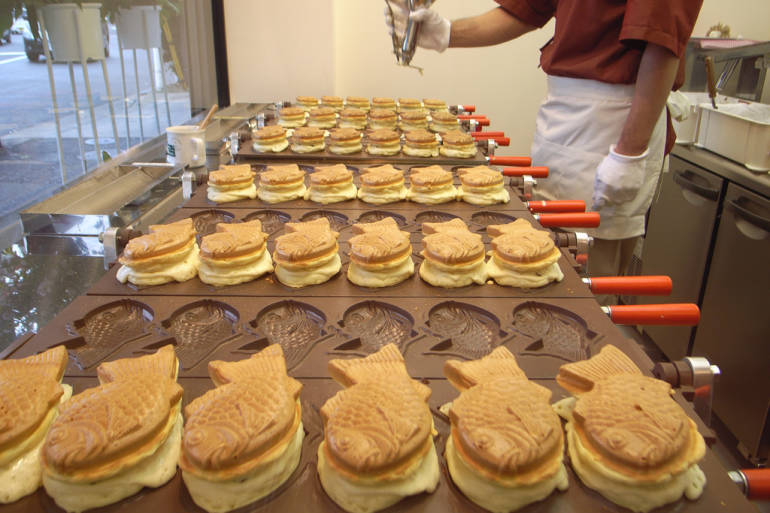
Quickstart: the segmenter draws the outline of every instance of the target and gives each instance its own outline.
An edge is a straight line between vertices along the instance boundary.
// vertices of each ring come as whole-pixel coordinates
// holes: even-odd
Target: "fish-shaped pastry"
[[[100,385],[86,390],[72,397],[61,410],[60,414],[50,429],[42,450],[43,482],[47,492],[59,506],[68,511],[80,511],[113,503],[137,492],[144,486],[158,487],[170,480],[175,473],[181,439],[181,407],[182,389],[176,382],[178,363],[172,346],[167,345],[150,355],[104,363],[97,368]]]
[[[288,479],[299,463],[304,435],[299,398],[301,383],[288,376],[281,345],[273,344],[248,359],[236,362],[213,361],[209,363],[209,373],[216,387],[190,403],[185,409],[186,420],[180,464],[183,478],[195,503],[209,512],[224,512],[244,506],[261,498],[275,490]]]
[[[0,360],[0,481],[0,504],[13,502],[35,491],[42,483],[42,469],[39,458],[40,448],[47,432],[58,412],[60,405],[71,396],[71,387],[60,383],[67,364],[68,354],[64,346],[57,346],[40,354],[21,359]]]

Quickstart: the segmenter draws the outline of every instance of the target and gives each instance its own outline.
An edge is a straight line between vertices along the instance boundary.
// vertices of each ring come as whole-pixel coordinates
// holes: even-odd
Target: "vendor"
[[[497,0],[499,7],[480,15],[450,22],[433,9],[421,9],[410,13],[402,1],[390,0],[386,15],[388,25],[394,27],[396,35],[403,34],[408,16],[421,23],[416,45],[441,52],[450,47],[476,47],[500,44],[544,26],[553,16],[556,20],[554,36],[541,50],[540,64],[548,76],[548,94],[539,109],[531,154],[534,165],[549,167],[549,178],[538,184],[535,193],[538,199],[580,199],[601,214],[601,226],[591,233],[596,237],[588,259],[589,273],[594,276],[621,274],[628,266],[637,240],[644,232],[645,215],[651,203],[666,153],[672,148],[675,137],[664,106],[669,92],[682,84],[684,77],[680,63],[703,0]]]

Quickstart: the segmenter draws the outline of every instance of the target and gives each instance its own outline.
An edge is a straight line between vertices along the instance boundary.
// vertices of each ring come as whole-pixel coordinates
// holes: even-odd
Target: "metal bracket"
[[[260,112],[257,116],[257,129],[265,128],[264,127],[266,118],[264,113]]]
[[[108,270],[112,263],[117,261],[118,255],[118,227],[110,227],[99,235],[99,239],[102,243],[104,247],[104,268]]]
[[[493,139],[489,139],[486,141],[487,145],[487,155],[489,156],[493,156],[495,155],[495,151],[497,147],[497,144]]]
[[[682,360],[671,362],[658,362],[653,369],[653,374],[660,379],[669,383],[674,387],[681,388],[684,396],[693,403],[694,408],[706,425],[710,425],[713,399],[713,391],[715,383],[721,373],[719,367],[711,364],[705,357],[686,357]]]
[[[532,177],[527,175],[523,177],[522,182],[522,191],[525,199],[529,201],[532,197],[533,189],[537,184],[537,181]]]
[[[197,182],[196,174],[192,170],[186,169],[182,175],[182,191],[184,200],[188,200],[191,198],[196,186]]]

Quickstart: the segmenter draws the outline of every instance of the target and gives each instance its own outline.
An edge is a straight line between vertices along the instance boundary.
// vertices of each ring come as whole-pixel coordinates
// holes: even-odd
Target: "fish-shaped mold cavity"
[[[414,325],[414,320],[412,316],[399,308],[389,304],[376,301],[366,301],[352,306],[344,313],[341,325],[345,332],[354,337],[355,339],[340,346],[337,350],[359,350],[368,354],[379,350],[390,342],[394,344],[403,352],[406,344],[414,335],[412,329]]]
[[[314,210],[316,211],[311,211],[304,214],[300,217],[300,222],[306,222],[321,218],[325,218],[328,219],[331,229],[338,232],[349,225],[349,218],[342,213],[329,210]]]
[[[404,216],[392,212],[375,210],[362,213],[357,220],[357,223],[365,224],[380,221],[389,217],[394,219],[399,227],[403,227],[406,226],[407,222]]]
[[[430,310],[428,324],[431,330],[444,340],[432,348],[431,351],[447,353],[468,359],[477,359],[489,354],[500,344],[501,338],[505,336],[505,332],[501,331],[499,319],[490,312],[469,304],[452,301],[437,304]]]
[[[291,216],[284,212],[276,210],[265,209],[249,213],[249,214],[244,217],[244,221],[260,220],[262,224],[262,231],[271,235],[279,231],[283,228],[283,225],[291,220]]]
[[[208,209],[191,215],[196,233],[199,242],[203,236],[211,234],[215,232],[217,223],[231,223],[234,218],[233,214],[224,210],[214,209]]]
[[[169,318],[163,321],[162,326],[168,333],[174,336],[176,343],[176,352],[183,368],[188,369],[194,366],[218,346],[236,336],[239,314],[234,308],[222,302],[210,300],[202,300],[184,306],[175,311]]]
[[[72,329],[84,340],[85,344],[76,346],[71,349],[76,361],[81,368],[89,368],[98,363],[127,343],[150,334],[149,326],[155,315],[148,305],[133,300],[125,299],[106,304],[91,311],[82,318],[73,322]]]
[[[498,212],[486,211],[482,211],[472,214],[471,221],[481,227],[481,231],[485,231],[488,225],[503,224],[511,223],[517,219],[512,216]]]
[[[552,356],[568,361],[577,361],[586,359],[591,356],[591,341],[596,337],[596,333],[588,329],[587,325],[583,319],[571,312],[559,307],[537,302],[526,302],[513,310],[513,325],[516,330],[536,340],[526,348],[525,353],[540,354]]]
[[[423,223],[438,223],[447,222],[460,217],[458,216],[447,212],[437,211],[424,211],[417,214],[415,218],[415,222],[419,225]]]
[[[250,324],[254,328],[267,339],[269,343],[279,345],[283,350],[287,367],[291,369],[300,363],[308,354],[314,343],[326,335],[323,327],[326,322],[326,317],[321,311],[308,304],[291,300],[287,300],[269,306],[262,310]]]

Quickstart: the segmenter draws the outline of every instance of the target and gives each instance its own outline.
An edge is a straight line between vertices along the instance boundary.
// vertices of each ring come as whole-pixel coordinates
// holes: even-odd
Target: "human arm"
[[[536,27],[523,22],[502,8],[498,7],[480,15],[472,17],[455,20],[451,22],[449,48],[490,46],[509,41],[535,29]]]

